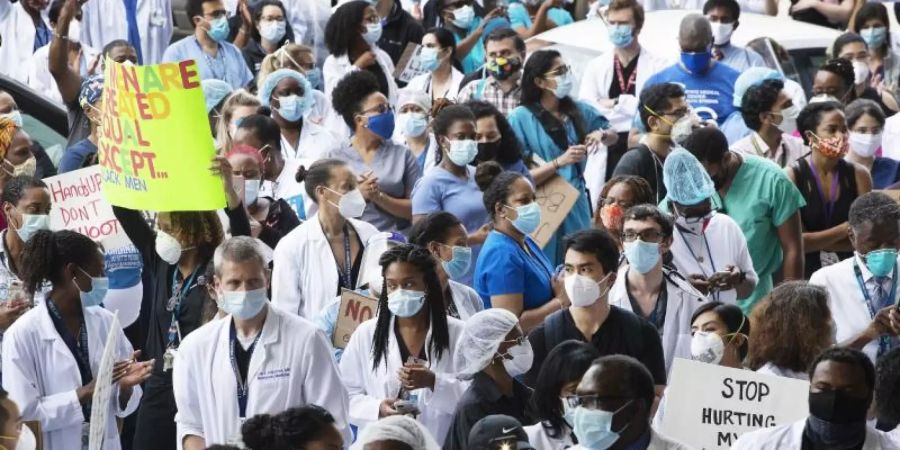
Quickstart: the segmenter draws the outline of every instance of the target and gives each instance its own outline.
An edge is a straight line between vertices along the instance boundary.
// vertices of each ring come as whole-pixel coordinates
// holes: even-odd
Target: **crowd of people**
[[[0,449],[86,450],[92,418],[107,417],[99,429],[103,450],[302,449],[690,449],[662,431],[672,373],[679,359],[809,382],[809,415],[798,422],[743,433],[732,445],[737,449],[900,449],[900,300],[897,295],[900,203],[884,191],[900,187],[899,65],[885,5],[857,0],[798,0],[787,11],[792,19],[843,30],[812,75],[809,92],[754,50],[731,42],[742,13],[778,15],[776,0],[510,0],[186,0],[192,34],[175,41],[170,0],[0,0],[0,71],[68,110],[68,147],[55,155],[26,133],[28,115],[9,93],[0,91],[0,375]],[[207,109],[196,131],[213,139],[216,152],[208,170],[220,179],[227,203],[223,210],[153,213],[112,205],[114,216],[132,244],[135,269],[125,277],[103,246],[76,231],[51,229],[53,202],[46,178],[99,164],[106,64],[145,65],[194,60]],[[576,74],[564,50],[526,46],[525,39],[579,20],[603,20],[610,48]],[[648,11],[691,8],[677,26],[678,54],[655,54],[640,37]],[[105,343],[116,337],[108,404],[94,404]],[[348,330],[344,308],[349,294],[371,298],[374,316]],[[137,316],[120,324],[110,295],[125,284]],[[556,186],[575,193],[562,212]],[[411,57],[418,75],[396,79]]]

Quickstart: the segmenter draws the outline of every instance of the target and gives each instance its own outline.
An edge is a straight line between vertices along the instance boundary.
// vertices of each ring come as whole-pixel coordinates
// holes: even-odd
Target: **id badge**
[[[163,356],[163,370],[168,371],[172,370],[174,365],[174,361],[177,354],[177,349],[173,347],[168,347]]]

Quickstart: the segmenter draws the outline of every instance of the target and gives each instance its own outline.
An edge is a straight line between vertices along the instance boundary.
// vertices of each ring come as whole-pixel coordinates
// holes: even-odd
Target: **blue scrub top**
[[[530,254],[526,253],[512,237],[497,231],[491,231],[483,245],[475,266],[475,289],[482,298],[485,308],[492,308],[491,296],[510,294],[521,294],[523,298],[523,311],[539,308],[553,298],[551,279],[554,268],[535,242],[529,236],[524,239]]]
[[[485,62],[485,51],[483,43],[484,36],[482,36],[466,56],[462,59],[461,63],[464,74],[469,74],[474,72],[480,68]],[[459,35],[454,32],[455,41],[457,45],[476,29],[481,23],[483,18],[479,17],[475,17],[470,25],[469,29],[465,35]]]
[[[582,162],[557,169],[557,173],[581,193],[575,204],[558,230],[544,248],[544,252],[553,264],[560,264],[564,258],[562,237],[576,231],[591,228],[591,211],[583,175],[586,163]],[[562,155],[566,149],[560,149],[546,132],[537,117],[526,106],[519,106],[510,113],[509,122],[520,143],[524,159],[533,154],[548,162]],[[596,108],[576,100],[576,105],[584,121],[586,133],[609,128],[609,122]],[[564,123],[569,145],[580,144],[574,125],[570,119]]]
[[[227,42],[219,42],[219,50],[214,58],[204,52],[195,36],[189,36],[173,43],[164,51],[163,62],[178,62],[188,60],[196,60],[201,80],[216,79],[228,82],[235,90],[246,86],[254,79],[240,50],[232,44]]]

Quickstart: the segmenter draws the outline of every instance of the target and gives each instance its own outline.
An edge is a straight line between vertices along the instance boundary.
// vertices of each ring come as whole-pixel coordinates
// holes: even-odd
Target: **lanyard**
[[[703,267],[701,258],[698,258],[694,252],[691,246],[688,242],[686,238],[684,238],[685,233],[682,230],[682,234],[684,241],[685,245],[689,251],[692,257],[697,263],[699,267],[702,274],[707,278],[712,275],[716,273],[716,268],[708,241],[705,235],[705,233],[701,233],[701,238],[706,247],[708,256],[712,271],[708,276]],[[719,295],[718,290],[714,295],[716,301],[718,301]]]
[[[242,419],[246,417],[246,411],[249,394],[249,386],[248,381],[241,376],[236,357],[236,346],[241,344],[237,343],[236,330],[233,320],[230,327],[230,360],[235,377],[237,386],[237,396],[239,407],[239,417]],[[249,371],[249,362],[255,347],[261,336],[262,332],[261,330],[254,339],[252,344],[247,348],[248,373]]]
[[[224,53],[224,48],[220,46],[215,57],[211,58],[203,49],[198,40],[194,40],[200,50],[200,52],[203,56],[212,75],[212,78],[222,80],[228,82],[227,77],[227,66]],[[214,67],[214,63],[218,63],[220,55],[222,58],[222,67],[223,69],[221,74],[217,73]]]
[[[760,156],[769,159],[767,152],[763,151],[757,142],[755,136],[751,136],[750,140],[758,156]],[[780,145],[782,152],[778,162],[781,167],[786,166],[787,149],[785,146],[784,140],[783,139]],[[775,156],[773,152],[772,157]]]
[[[352,282],[352,266],[353,264],[351,256],[351,246],[348,227],[346,221],[343,228],[344,254],[344,270],[339,273],[344,288],[352,290],[353,289]]]
[[[92,381],[93,377],[90,365],[87,329],[83,313],[80,316],[80,325],[78,336],[73,336],[65,326],[60,312],[52,299],[48,295],[46,302],[51,319],[55,327],[72,354],[76,361],[80,376],[82,385],[86,385]],[[82,408],[86,422],[90,417],[90,401],[82,405]]]
[[[874,320],[878,311],[868,290],[865,285],[858,263],[854,260],[854,270],[857,281],[872,319]],[[877,355],[879,357],[890,349],[891,339],[889,336],[880,336]],[[893,270],[892,281],[890,290],[889,305],[895,302],[897,283],[898,271],[896,264]],[[878,283],[877,278],[874,282]]]
[[[174,268],[172,279],[171,297],[167,305],[166,309],[172,313],[167,339],[167,348],[176,347],[176,337],[180,345],[181,338],[180,327],[179,322],[183,300],[197,284],[194,282],[201,269],[203,269],[203,265],[199,265],[188,278],[181,283],[177,283],[177,276],[179,272],[177,267]]]
[[[633,70],[626,83],[622,67],[622,66],[617,57],[614,56],[614,66],[616,74],[620,89],[620,94],[629,94],[629,92],[634,86],[636,81],[637,69]]]
[[[810,161],[809,166],[814,178],[818,192],[822,201],[825,206],[826,212],[827,224],[831,224],[832,217],[837,201],[837,193],[840,176],[840,172],[836,169],[832,177],[831,190],[831,200],[826,200],[823,187],[814,162]]]

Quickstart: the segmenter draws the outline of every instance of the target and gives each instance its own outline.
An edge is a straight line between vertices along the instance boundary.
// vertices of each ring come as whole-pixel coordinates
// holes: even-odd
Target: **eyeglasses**
[[[633,242],[638,239],[645,242],[652,243],[656,243],[660,242],[665,235],[661,232],[653,229],[650,229],[639,232],[627,231],[622,233],[622,237],[625,242]]]
[[[383,114],[389,112],[393,112],[394,110],[393,106],[387,103],[383,103],[377,106],[361,111],[361,115],[364,115],[368,113]]]
[[[501,344],[508,343],[512,343],[515,345],[523,345],[523,344],[528,342],[528,336],[523,334],[517,338],[512,340],[506,340],[501,342]]]
[[[549,77],[562,76],[570,73],[572,69],[569,65],[561,65],[555,69],[545,73],[545,77]]]
[[[633,397],[619,396],[602,396],[590,394],[588,395],[571,395],[560,398],[570,408],[583,407],[587,409],[599,409],[612,412],[622,407],[626,403],[634,399]]]

